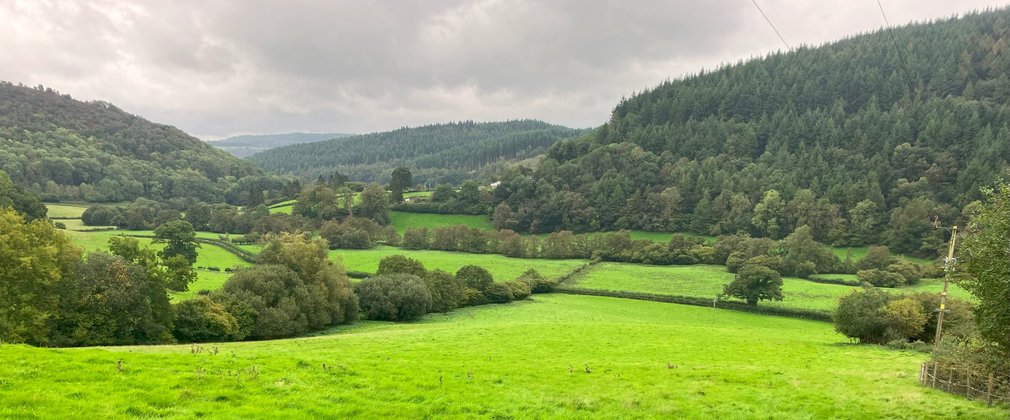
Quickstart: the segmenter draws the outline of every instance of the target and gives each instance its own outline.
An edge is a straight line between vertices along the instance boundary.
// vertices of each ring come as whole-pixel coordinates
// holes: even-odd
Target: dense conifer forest
[[[223,150],[237,157],[244,158],[260,152],[274,148],[296,144],[316,142],[349,136],[351,134],[335,133],[307,133],[297,132],[295,133],[248,135],[238,135],[219,140],[208,142],[208,144]]]
[[[0,171],[6,172],[14,182],[40,194],[47,200],[77,200],[93,202],[131,201],[140,197],[153,199],[188,198],[208,202],[246,203],[251,192],[277,191],[284,186],[282,180],[207,144],[171,126],[156,124],[126,112],[106,102],[83,102],[42,86],[33,88],[2,82],[0,86]]]
[[[471,121],[432,125],[342,138],[328,141],[277,148],[254,155],[250,160],[268,170],[283,173],[290,173],[311,179],[339,171],[355,181],[386,182],[392,170],[398,167],[409,167],[416,183],[424,184],[447,183],[457,184],[473,176],[474,171],[499,162],[509,162],[537,156],[561,138],[577,136],[581,131],[533,120],[517,120],[504,122],[476,123]]]
[[[991,184],[1006,170],[1010,155],[1010,51],[1007,47],[1010,11],[1000,11],[893,29],[895,43],[885,31],[861,35],[827,45],[776,54],[667,82],[618,103],[608,123],[581,138],[555,143],[535,172],[513,171],[495,192],[496,226],[530,232],[606,230],[621,228],[681,231],[718,235],[742,232],[780,239],[801,225],[809,225],[818,241],[840,245],[887,243],[894,251],[933,255],[946,238],[930,229],[935,218],[945,226],[960,219],[964,207],[981,197],[980,188]]]

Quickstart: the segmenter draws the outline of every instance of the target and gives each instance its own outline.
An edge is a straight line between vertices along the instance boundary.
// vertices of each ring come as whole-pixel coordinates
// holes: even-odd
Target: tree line
[[[231,156],[173,127],[153,123],[125,112],[106,102],[82,102],[47,88],[31,88],[0,81],[0,171],[5,171],[15,183],[42,195],[46,201],[71,200],[93,202],[132,201],[140,197],[160,201],[171,199],[253,205],[291,193],[293,179],[268,174],[249,163]]]
[[[250,161],[268,170],[280,173],[292,174],[311,179],[338,171],[357,181],[387,183],[393,168],[408,167],[413,171],[417,183],[432,186],[438,183],[460,184],[471,177],[471,172],[502,161],[517,161],[539,155],[559,139],[578,135],[582,131],[531,120],[514,120],[501,122],[477,123],[469,121],[397,129],[393,131],[340,138],[328,141],[282,147],[262,152],[250,157]]]
[[[779,239],[806,224],[818,241],[843,247],[882,243],[899,253],[932,257],[947,239],[930,228],[935,218],[946,226],[962,220],[965,207],[981,198],[978,190],[1006,172],[1010,155],[1009,61],[1006,39],[1010,11],[999,10],[894,30],[896,37],[909,40],[907,75],[888,35],[881,32],[862,35],[820,47],[777,54],[664,83],[620,102],[606,124],[582,137],[555,143],[535,171],[518,168],[507,173],[494,193],[496,226],[522,232],[585,231],[628,229],[692,232],[711,235],[742,233]]]

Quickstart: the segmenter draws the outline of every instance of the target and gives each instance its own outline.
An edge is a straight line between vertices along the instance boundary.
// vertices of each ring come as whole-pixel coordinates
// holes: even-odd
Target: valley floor
[[[46,349],[4,344],[0,349],[0,417],[43,418],[145,416],[190,418],[202,416],[256,418],[321,416],[326,417],[582,417],[825,418],[936,417],[1001,418],[1007,411],[918,386],[916,376],[923,354],[850,344],[827,323],[686,306],[619,299],[555,294],[535,296],[534,301],[468,308],[445,315],[431,314],[415,324],[360,322],[313,337],[257,342],[211,344],[187,345],[106,348]]]

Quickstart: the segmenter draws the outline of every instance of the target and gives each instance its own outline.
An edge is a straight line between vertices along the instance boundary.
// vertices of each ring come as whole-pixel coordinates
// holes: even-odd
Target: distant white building
[[[501,183],[501,181],[497,181],[490,184],[490,188],[493,189],[497,188]]]

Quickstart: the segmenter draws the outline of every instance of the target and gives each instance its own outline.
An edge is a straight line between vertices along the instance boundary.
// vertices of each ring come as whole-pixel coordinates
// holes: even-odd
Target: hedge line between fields
[[[253,264],[259,263],[257,255],[243,249],[229,242],[205,238],[196,238],[196,242],[210,244],[218,246],[235,255],[244,261]],[[152,235],[122,235],[125,236],[140,238],[156,238]]]
[[[849,281],[841,279],[834,278],[827,278],[817,277],[815,275],[805,279],[806,280],[817,283],[838,285],[849,286],[859,286],[862,284],[857,281]]]
[[[713,307],[713,300],[708,298],[670,295],[661,295],[644,293],[575,288],[562,286],[557,286],[554,291],[558,293],[621,298],[639,300],[707,307]],[[733,310],[753,313],[773,315],[812,320],[831,322],[831,315],[823,312],[807,310],[786,308],[748,305],[746,303],[730,301],[719,301],[715,304],[715,308]]]

